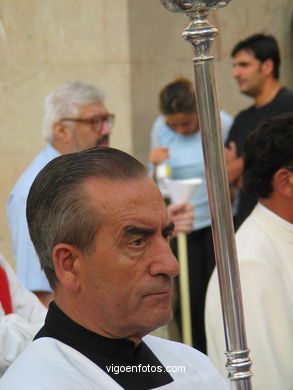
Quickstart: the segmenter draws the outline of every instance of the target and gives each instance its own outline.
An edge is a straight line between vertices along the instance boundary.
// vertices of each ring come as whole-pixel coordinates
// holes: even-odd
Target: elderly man
[[[100,89],[93,85],[83,81],[75,81],[62,85],[46,97],[44,108],[43,134],[47,144],[22,175],[17,182],[10,195],[8,202],[8,216],[16,262],[17,276],[26,288],[36,293],[43,303],[47,305],[52,298],[51,290],[46,278],[39,265],[39,261],[29,236],[25,214],[27,196],[31,185],[38,172],[50,161],[56,156],[79,151],[96,146],[108,146],[114,115],[109,113],[104,104],[104,94]]]
[[[27,219],[32,240],[54,293],[55,301],[51,303],[45,324],[33,342],[4,375],[0,383],[0,389],[49,389],[75,390],[110,389],[199,389],[227,389],[225,381],[216,371],[206,356],[188,346],[147,335],[151,331],[171,320],[172,312],[173,278],[178,274],[178,264],[169,247],[169,239],[173,229],[173,224],[168,217],[162,196],[139,162],[126,153],[110,148],[95,148],[86,151],[60,156],[49,163],[39,174],[32,185],[27,201]]]
[[[279,80],[280,55],[277,42],[273,36],[260,34],[256,34],[238,43],[232,51],[233,65],[233,76],[239,84],[240,92],[254,99],[254,104],[237,115],[228,136],[226,154],[228,175],[230,184],[232,188],[240,188],[238,210],[235,219],[235,227],[238,228],[245,219],[251,212],[257,201],[255,198],[249,196],[241,189],[241,179],[243,168],[243,150],[245,140],[250,132],[254,130],[263,119],[288,112],[293,112],[293,91],[283,87]]]
[[[293,296],[292,292],[293,278],[293,135],[293,113],[283,116],[271,118],[264,121],[258,129],[250,134],[245,145],[243,183],[247,192],[258,199],[258,203],[250,215],[237,231],[236,238],[246,324],[248,345],[251,350],[251,356],[253,363],[253,389],[260,390],[293,389],[292,367],[293,363]],[[224,370],[224,332],[220,325],[222,319],[216,273],[214,273],[209,284],[206,303],[206,317],[208,345],[208,354],[220,370]]]

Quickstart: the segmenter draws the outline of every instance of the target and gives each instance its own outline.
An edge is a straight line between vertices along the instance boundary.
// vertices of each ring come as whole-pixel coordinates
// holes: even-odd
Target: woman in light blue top
[[[207,284],[215,263],[211,229],[211,222],[205,174],[201,137],[196,109],[195,95],[190,81],[180,77],[162,89],[159,99],[162,115],[155,120],[151,132],[151,148],[149,159],[153,166],[164,162],[171,167],[171,175],[173,179],[182,179],[196,177],[201,178],[203,182],[194,194],[192,202],[195,206],[193,230],[187,237],[188,245],[189,270],[192,325],[194,347],[206,353],[206,346],[204,326],[204,303]],[[233,120],[228,114],[222,111],[221,117],[223,136],[227,135]],[[175,315],[178,321],[180,316],[175,309]],[[173,249],[176,251],[176,244]]]

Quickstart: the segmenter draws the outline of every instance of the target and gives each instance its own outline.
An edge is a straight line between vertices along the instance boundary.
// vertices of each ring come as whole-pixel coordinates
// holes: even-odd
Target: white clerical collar
[[[287,227],[292,228],[292,223],[289,222],[279,216],[259,202],[258,205],[258,207],[262,209],[262,210],[273,218],[284,226]]]

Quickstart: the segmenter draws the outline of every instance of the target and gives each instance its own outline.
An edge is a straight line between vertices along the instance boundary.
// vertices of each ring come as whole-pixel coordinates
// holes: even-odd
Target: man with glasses
[[[25,214],[26,200],[31,185],[38,172],[50,161],[57,156],[80,151],[97,146],[108,146],[112,127],[115,115],[109,113],[104,104],[104,94],[100,89],[89,83],[82,81],[74,81],[60,86],[46,97],[44,107],[43,135],[48,143],[21,176],[11,192],[8,202],[8,216],[16,262],[17,276],[26,288],[36,293],[43,303],[47,305],[52,298],[51,289],[43,272],[40,267],[39,261],[30,239]]]

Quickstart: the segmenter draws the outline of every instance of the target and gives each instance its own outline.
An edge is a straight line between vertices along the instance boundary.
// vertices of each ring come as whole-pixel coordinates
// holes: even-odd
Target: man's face
[[[240,50],[233,58],[233,68],[232,75],[237,81],[239,85],[240,89],[242,93],[252,97],[256,97],[261,93],[263,86],[264,82],[263,65],[258,59],[256,59],[252,51]]]
[[[121,181],[102,181],[93,180],[85,184],[92,205],[97,208],[102,216],[101,226],[96,235],[94,242],[94,249],[90,255],[85,255],[81,264],[81,300],[84,311],[80,323],[84,326],[107,337],[120,338],[127,338],[137,342],[144,335],[170,321],[172,316],[173,277],[178,274],[178,264],[169,247],[169,237],[172,231],[172,225],[167,217],[166,208],[159,191],[149,178],[142,178],[137,180]]]
[[[166,124],[173,130],[177,133],[181,135],[188,136],[192,135],[199,130],[198,118],[196,113],[193,112],[189,113],[182,112],[178,113],[169,115],[166,115]]]
[[[101,127],[99,131],[96,130],[91,123],[81,122],[75,122],[74,127],[72,131],[72,146],[75,152],[80,151],[94,147],[99,146],[109,146],[109,137],[111,133],[111,129],[108,125],[106,121],[103,121]],[[90,120],[102,117],[105,117],[108,113],[108,111],[104,105],[100,102],[84,105],[79,106],[80,113],[78,118],[81,119]]]

